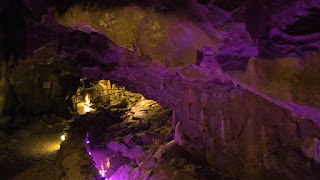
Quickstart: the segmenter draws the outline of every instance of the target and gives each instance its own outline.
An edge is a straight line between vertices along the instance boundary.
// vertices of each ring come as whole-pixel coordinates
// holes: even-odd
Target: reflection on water
[[[102,177],[103,177],[107,180],[118,170],[118,168],[125,164],[129,164],[133,161],[129,158],[124,156],[119,152],[115,152],[105,147],[103,148],[93,148],[90,144],[89,135],[87,132],[87,139],[86,137],[85,142],[87,145],[87,153],[91,155],[92,159],[95,163],[96,168],[99,172],[101,176]]]
[[[87,132],[87,137],[85,140],[85,141],[87,145],[87,151],[89,155],[91,155],[92,158],[95,163],[96,170],[97,168],[100,174],[102,178],[103,177],[107,180],[109,179],[106,177],[108,171],[111,167],[111,164],[109,156],[108,158],[107,155],[106,150],[102,149],[98,149],[90,148],[90,142],[88,138],[88,134]]]

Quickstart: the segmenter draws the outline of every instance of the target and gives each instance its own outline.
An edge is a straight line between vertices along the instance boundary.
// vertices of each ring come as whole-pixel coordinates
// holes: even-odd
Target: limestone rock
[[[187,153],[173,140],[168,143],[164,145],[160,146],[156,153],[154,154],[153,158],[155,158],[156,159],[158,163],[167,163],[171,161],[173,157],[174,158],[177,158],[185,156]]]
[[[137,176],[135,174],[134,168],[127,165],[124,165],[120,167],[109,179],[110,180],[127,179],[137,178]]]
[[[154,142],[154,140],[153,135],[146,131],[144,131],[141,135],[141,139],[144,144],[150,144]]]
[[[317,72],[320,67],[317,60],[320,56],[317,52],[304,57],[305,59],[303,65],[298,58],[290,57],[277,59],[273,61],[270,61],[259,58],[251,58],[248,62],[247,70],[244,72],[230,72],[230,75],[239,83],[265,95],[271,98],[278,99],[286,102],[290,102],[302,105],[311,106],[309,107],[319,108],[320,106],[318,99],[319,89],[317,86],[319,85],[319,75]]]
[[[112,141],[108,143],[108,149],[112,150],[116,152],[120,152],[123,153],[128,151],[128,147],[126,145],[119,142]]]
[[[132,148],[133,147],[135,147],[137,145],[141,145],[142,143],[139,137],[138,137],[135,135],[129,134],[125,136],[124,137],[123,139],[126,144],[127,145]]]
[[[111,103],[111,107],[112,106],[115,108],[126,108],[128,105],[128,103],[126,99],[120,99],[120,100],[115,102],[111,101],[110,105]]]
[[[32,58],[25,61],[21,62],[13,69],[11,79],[13,90],[16,96],[18,105],[17,110],[18,112],[33,113],[55,113],[60,115],[69,113],[68,106],[72,106],[66,100],[67,96],[75,93],[79,83],[80,73],[76,68],[72,70],[68,68],[68,62],[63,61],[64,57],[51,52],[53,50],[49,47],[46,47],[40,51]],[[51,62],[46,62],[48,55],[51,59]]]
[[[295,1],[290,0],[288,1],[278,1],[275,3],[266,4],[262,1],[256,1],[250,0],[247,4],[248,21],[246,22],[248,31],[254,39],[258,39],[258,43],[259,53],[261,57],[273,58],[289,56],[288,55],[300,57],[311,53],[319,49],[319,30],[315,26],[315,22],[319,21],[318,15],[320,7],[316,0],[311,0],[305,1],[301,0]]]
[[[176,169],[169,166],[165,164],[160,164],[154,168],[153,173],[150,177],[149,180],[166,179],[182,179],[191,180],[195,179],[195,178],[187,174],[177,170]]]
[[[247,64],[249,59],[249,57],[241,57],[234,55],[219,55],[215,58],[217,58],[217,61],[221,67],[222,70],[225,71],[236,70],[245,71],[246,69]]]
[[[137,145],[135,147],[128,149],[128,151],[124,153],[123,154],[123,155],[128,157],[132,159],[136,159],[140,157],[144,151],[144,150],[141,146]]]
[[[263,97],[249,87],[239,86],[237,82],[230,79],[220,71],[214,55],[220,55],[221,64],[227,69],[245,70],[246,60],[243,60],[239,66],[233,58],[245,58],[257,56],[275,60],[279,70],[272,65],[265,65],[267,70],[259,69],[249,78],[268,76],[261,87],[269,86],[276,89],[273,93],[280,96],[285,96],[304,105],[317,107],[318,89],[317,62],[299,66],[297,72],[286,69],[291,64],[277,59],[279,57],[296,56],[303,60],[311,53],[319,49],[318,17],[319,5],[317,0],[301,0],[271,1],[266,4],[264,0],[230,1],[202,1],[204,6],[198,4],[194,1],[178,1],[157,2],[164,9],[177,9],[195,15],[195,21],[171,18],[169,24],[161,24],[156,13],[150,19],[155,17],[153,26],[157,31],[145,31],[139,28],[137,32],[146,32],[144,43],[132,45],[138,34],[134,32],[128,37],[127,29],[119,25],[117,31],[108,31],[109,35],[114,33],[118,43],[134,50],[130,50],[117,46],[102,35],[96,32],[88,33],[59,25],[53,21],[32,22],[28,25],[26,42],[28,55],[32,55],[35,50],[47,43],[54,41],[56,49],[41,55],[35,66],[29,66],[28,61],[21,61],[13,71],[12,84],[16,92],[20,108],[27,112],[52,110],[47,107],[40,107],[39,104],[53,105],[48,97],[50,92],[33,91],[35,96],[27,96],[31,89],[45,78],[59,85],[61,74],[55,63],[68,63],[63,67],[73,67],[76,63],[83,71],[83,76],[99,79],[109,79],[118,80],[123,85],[174,110],[177,124],[175,131],[175,145],[165,144],[155,155],[160,162],[171,162],[170,152],[177,146],[187,151],[192,157],[209,163],[211,168],[217,168],[223,174],[250,179],[286,179],[314,179],[319,177],[319,165],[314,148],[313,139],[320,136],[318,108],[312,111],[304,106],[295,106],[289,101],[276,104],[270,99]],[[153,130],[161,135],[168,133],[161,120],[154,122],[147,118],[143,121],[139,116],[139,122],[125,121],[114,135],[122,141],[124,135],[138,132],[142,129]],[[173,168],[168,164],[162,164],[155,167],[149,179],[169,179],[176,176],[186,178],[180,174],[180,170]],[[203,68],[165,68],[171,66],[181,66],[195,62],[196,50],[204,46],[213,47],[208,53],[208,60],[198,64]],[[123,143],[112,141],[108,144],[110,148],[125,154],[132,150],[132,158],[136,158],[143,151],[142,147],[130,148]],[[204,10],[206,4],[224,9],[218,12],[223,17],[210,20]],[[136,107],[132,102],[132,116],[137,112],[141,114],[151,109],[152,105],[139,100]],[[65,96],[61,87],[49,96],[60,104]],[[154,59],[163,60],[163,66],[140,57],[139,54],[149,55]],[[184,166],[185,174],[196,172],[199,167],[191,164]],[[52,58],[52,52],[70,55],[61,61]],[[128,12],[139,13],[148,18],[141,8],[122,8]],[[133,22],[130,15],[121,25],[133,24],[133,28],[142,24]],[[36,76],[31,68],[38,69],[48,76]],[[70,160],[83,162],[75,156],[69,156]],[[72,167],[69,160],[62,164],[66,167]],[[153,35],[160,35],[158,39],[147,40]],[[126,168],[127,175],[132,172],[133,168]],[[88,17],[90,13],[86,11],[86,19],[97,19]],[[176,166],[181,167],[181,163],[172,161]],[[151,170],[142,173],[149,177]],[[306,116],[295,113],[302,110]],[[235,17],[238,11],[240,16],[237,21]],[[64,176],[68,172],[64,172],[59,175]],[[136,177],[132,174],[126,177]],[[142,26],[147,30],[149,26]],[[49,72],[52,67],[55,71]],[[147,136],[146,142],[150,142]]]
[[[73,128],[72,132],[69,132],[68,137],[61,145],[61,147],[58,153],[55,165],[56,175],[61,179],[75,179],[73,178],[80,179],[95,179],[100,177],[98,172],[95,168],[91,156],[87,153],[81,133],[76,131]]]
[[[176,124],[175,135],[175,142],[185,149],[196,158],[205,159],[209,162],[211,167],[218,167],[225,174],[250,178],[257,177],[264,173],[271,177],[273,175],[276,177],[290,177],[294,176],[299,177],[299,173],[308,172],[308,176],[312,177],[316,176],[316,172],[308,168],[306,161],[293,158],[296,154],[298,158],[298,153],[293,146],[289,146],[287,150],[282,149],[281,144],[291,144],[302,149],[309,148],[311,143],[307,143],[314,138],[314,134],[320,134],[319,126],[316,123],[317,119],[310,120],[292,115],[292,113],[284,108],[273,103],[239,86],[235,86],[228,78],[223,79],[213,73],[208,75],[212,78],[205,78],[190,82],[175,72],[167,72],[163,81],[166,87],[160,91],[148,91],[145,84],[137,84],[133,79],[132,81],[135,85],[136,92],[142,92],[147,96],[154,97],[154,99],[165,104],[175,110],[175,121],[180,123]],[[301,172],[288,170],[287,167],[295,167],[295,165],[288,165],[289,161],[283,162],[278,155],[274,156],[266,156],[266,167],[259,159],[259,154],[272,153],[277,151],[283,153],[281,156],[287,157],[302,166]],[[145,66],[150,68],[149,74],[140,80],[144,82],[149,82],[148,86],[154,86],[154,80],[150,81],[150,77],[157,77],[156,75],[165,70],[151,66]],[[280,169],[273,169],[273,162],[280,163],[282,168],[291,173],[282,176]],[[119,69],[113,75],[121,79],[125,78],[125,74]],[[136,73],[138,77],[143,77],[138,75],[140,69],[132,70],[131,75]],[[167,159],[162,157],[160,151],[157,156],[161,162]],[[171,96],[169,101],[163,101],[167,96]],[[124,83],[130,84],[130,82],[124,81]],[[309,127],[307,131],[304,127]],[[90,75],[89,70],[86,74]],[[268,141],[268,145],[264,144]]]

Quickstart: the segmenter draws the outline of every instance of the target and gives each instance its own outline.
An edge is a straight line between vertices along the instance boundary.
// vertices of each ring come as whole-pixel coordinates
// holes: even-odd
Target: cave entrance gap
[[[137,167],[139,158],[143,157],[146,151],[152,149],[157,149],[159,144],[171,141],[173,138],[171,111],[169,108],[163,107],[153,100],[148,100],[140,94],[131,92],[124,87],[120,87],[116,81],[104,80],[81,79],[80,85],[76,93],[72,98],[73,110],[76,116],[75,121],[86,124],[86,135],[83,141],[87,147],[87,153],[90,154],[95,164],[95,167],[99,172],[102,177],[109,178],[122,166],[135,164]]]

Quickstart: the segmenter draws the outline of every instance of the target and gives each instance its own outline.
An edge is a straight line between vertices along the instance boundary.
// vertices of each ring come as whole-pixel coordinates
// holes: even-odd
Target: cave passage
[[[125,93],[125,88],[123,87],[118,87],[115,83],[111,83],[111,81],[109,80],[104,80],[96,81],[88,79],[81,79],[80,81],[80,85],[76,93],[72,98],[73,105],[75,113],[79,115],[83,115],[89,112],[93,112],[97,110],[95,109],[98,107],[115,106],[113,107],[125,106],[126,102],[125,101],[121,102],[117,101],[123,96],[125,96],[124,91]],[[109,104],[111,103],[123,103],[121,104]]]
[[[75,95],[72,96],[73,110],[75,115],[74,120],[66,134],[66,138],[71,134],[77,134],[73,131],[80,131],[81,127],[77,130],[77,126],[85,127],[85,135],[81,142],[85,144],[87,152],[91,157],[101,177],[115,179],[120,178],[117,170],[121,167],[127,166],[137,167],[141,160],[145,161],[149,158],[146,154],[152,155],[157,150],[160,145],[173,140],[173,132],[171,120],[171,109],[163,107],[153,100],[148,100],[140,94],[130,92],[124,87],[118,86],[117,82],[113,82],[109,80],[103,80],[81,79],[80,85]],[[68,138],[65,143],[71,143]]]

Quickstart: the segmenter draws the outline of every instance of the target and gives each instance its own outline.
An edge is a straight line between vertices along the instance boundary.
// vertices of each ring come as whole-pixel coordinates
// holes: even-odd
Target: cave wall
[[[1,30],[4,35],[3,41],[6,45],[2,45],[6,57],[14,56],[18,58],[25,55],[28,41],[25,36],[29,34],[27,26],[31,21],[41,21],[43,14],[52,13],[56,9],[56,16],[59,22],[69,26],[89,26],[104,33],[114,41],[128,48],[132,48],[132,44],[137,43],[143,50],[142,54],[161,61],[167,58],[172,63],[180,61],[182,62],[174,65],[183,65],[194,61],[195,54],[187,54],[191,50],[198,49],[202,46],[212,46],[219,49],[233,32],[229,32],[227,27],[235,23],[245,24],[246,30],[250,35],[252,39],[246,40],[249,44],[254,42],[259,50],[259,57],[276,58],[288,56],[296,56],[300,58],[319,49],[319,30],[317,24],[319,17],[319,4],[317,0],[299,1],[286,0],[258,1],[249,0],[229,1],[197,1],[193,0],[183,1],[159,1],[155,0],[135,1],[85,1],[49,1],[19,0],[14,2],[6,1],[1,1]],[[129,26],[125,21],[136,22],[139,27]],[[177,38],[171,43],[166,37]],[[136,31],[144,31],[146,35],[139,35]],[[180,57],[170,57],[177,54],[186,54]],[[239,43],[240,39],[233,39],[235,43]],[[124,17],[131,13],[135,15],[130,17]],[[180,31],[182,38],[175,32]],[[174,51],[169,51],[172,47],[177,49]],[[170,47],[161,51],[164,46]],[[189,47],[183,47],[189,42]]]
[[[26,19],[27,24],[23,31],[25,31],[24,37],[24,47],[19,49],[19,53],[15,53],[10,49],[9,58],[4,57],[1,63],[1,107],[1,114],[6,115],[15,116],[20,113],[30,116],[35,116],[43,114],[50,114],[54,113],[66,117],[70,116],[69,107],[72,106],[71,97],[76,91],[79,86],[80,78],[83,77],[81,71],[82,65],[89,66],[97,65],[97,59],[104,55],[104,51],[108,48],[108,39],[104,38],[99,38],[99,34],[95,33],[90,35],[83,32],[74,30],[57,24],[52,15],[50,13],[39,19]],[[12,57],[10,53],[18,54],[17,57]],[[18,55],[20,52],[24,54],[23,56]],[[93,48],[95,53],[90,52]],[[4,45],[7,41],[2,41]],[[88,58],[91,61],[87,62]]]
[[[206,46],[216,47],[216,43],[218,42],[218,38],[211,36],[201,30],[199,27],[189,20],[181,15],[171,14],[162,14],[153,9],[146,9],[138,6],[132,5],[124,7],[116,7],[105,9],[91,7],[87,7],[84,5],[78,4],[69,9],[65,14],[56,16],[58,22],[64,25],[88,32],[93,31],[98,31],[104,34],[114,42],[129,49],[136,51],[139,55],[148,57],[159,62],[163,62],[167,64],[167,66],[183,66],[183,65],[195,63],[196,55],[196,50]]]
[[[187,83],[177,85],[174,87],[181,90],[176,90],[174,95],[184,100],[180,103],[185,106],[176,109],[176,117],[181,123],[180,127],[176,127],[176,132],[175,140],[184,147],[197,154],[201,157],[205,151],[207,161],[211,164],[212,167],[216,167],[224,173],[240,177],[269,179],[273,177],[300,178],[313,178],[317,176],[315,171],[310,169],[309,163],[314,163],[312,159],[313,143],[313,138],[319,136],[319,126],[310,120],[303,119],[292,116],[290,112],[271,103],[266,100],[247,91],[241,88],[235,88],[232,82],[228,85],[210,82],[210,85],[190,85]],[[184,88],[184,93],[175,93],[183,90]]]
[[[247,0],[247,18],[246,23],[248,31],[257,42],[260,57],[267,58],[276,58],[290,56],[296,56],[302,58],[306,55],[319,49],[319,30],[317,25],[315,25],[319,20],[320,6],[319,2],[315,0],[300,1],[286,0],[278,0],[268,1],[260,0],[256,1],[252,0]]]
[[[319,73],[319,53],[313,53],[304,57],[304,63],[298,57],[291,57],[279,58],[272,60],[257,58],[250,58],[245,72],[235,71],[226,73],[245,86],[255,89],[255,91],[272,98],[278,99],[283,101],[316,108],[319,108],[319,92],[320,86]]]
[[[127,6],[119,8],[110,7],[106,9],[80,4],[73,6],[63,15],[57,16],[58,22],[81,29],[84,31],[93,28],[104,34],[118,44],[135,51],[140,55],[144,55],[169,67],[183,66],[196,63],[196,51],[202,51],[204,47],[211,47],[214,61],[216,60],[224,72],[231,72],[228,74],[238,81],[253,88],[258,92],[275,99],[318,108],[318,89],[319,83],[317,69],[317,53],[319,49],[319,32],[313,23],[319,20],[319,3],[313,0],[303,1],[280,0],[266,1],[249,1],[188,1],[183,5],[175,4],[180,8],[171,8],[170,13],[154,8],[161,2],[153,1],[150,5]],[[134,16],[127,17],[128,11],[133,12]],[[129,22],[135,22],[136,26],[132,26]],[[142,35],[136,32],[145,32]],[[167,6],[163,2],[161,6]],[[275,66],[273,70],[269,68]]]
[[[9,69],[8,65],[2,62],[0,63],[1,71],[0,69],[1,74],[0,77],[0,89],[1,87],[0,94],[0,114],[1,116],[5,113],[4,112],[10,111],[14,106],[14,100],[11,92],[11,88],[9,78],[8,80],[9,74]]]
[[[320,136],[319,125],[309,119],[293,116],[291,112],[270,102],[263,98],[235,85],[230,81],[222,81],[219,76],[213,74],[209,76],[196,68],[190,68],[183,70],[166,71],[163,67],[152,64],[142,62],[135,67],[119,69],[111,73],[105,73],[93,68],[88,68],[83,72],[88,76],[98,78],[115,79],[135,91],[143,94],[148,98],[156,100],[161,104],[166,105],[174,110],[175,121],[179,122],[175,132],[175,141],[201,160],[208,161],[213,168],[232,176],[251,178],[271,178],[276,177],[313,179],[318,176],[317,170],[319,166],[314,159],[314,138]]]
[[[20,106],[28,111],[34,108],[35,112],[52,110],[52,108],[40,107],[41,103],[52,103],[51,99],[60,100],[66,97],[65,83],[61,83],[57,78],[62,76],[67,77],[64,72],[74,72],[70,68],[76,70],[83,70],[83,74],[78,72],[69,80],[73,82],[81,75],[98,79],[107,79],[116,80],[131,90],[142,94],[147,98],[152,99],[174,110],[175,124],[175,141],[201,160],[209,162],[211,166],[222,173],[232,176],[248,178],[273,178],[312,179],[319,176],[319,161],[316,157],[314,139],[320,137],[319,125],[317,120],[295,116],[288,110],[267,100],[232,81],[220,71],[214,71],[209,63],[207,67],[190,65],[176,68],[166,68],[165,63],[161,64],[152,62],[152,58],[138,56],[142,53],[136,50],[132,51],[116,45],[102,34],[89,27],[77,27],[77,30],[58,25],[52,15],[40,17],[41,20],[28,22],[26,32],[26,50],[29,60],[19,62],[12,70],[12,75],[5,75],[1,82],[4,90],[9,87],[7,83],[11,83],[17,98],[21,102]],[[275,57],[291,56],[306,57],[302,52],[318,50],[318,33],[306,30],[307,34],[301,34],[301,29],[294,32],[292,27],[300,27],[300,17],[294,18],[299,12],[311,9],[313,14],[318,8],[317,3],[313,2],[302,4],[306,1],[282,1],[288,3],[288,8],[273,8],[279,1],[267,1],[247,1],[245,6],[237,1],[243,7],[234,9],[230,15],[229,9],[215,11],[225,18],[214,21],[216,27],[225,30],[220,39],[222,43],[219,52],[223,55],[231,54],[230,58],[239,57],[254,57],[258,55],[276,60],[275,64],[261,63],[262,71],[254,71],[260,68],[259,61],[267,61],[271,59],[254,59],[253,63],[258,62],[257,68],[252,71],[246,71],[248,77],[257,77],[266,76],[267,85],[257,86],[266,90],[272,80],[280,80],[284,84],[274,91],[268,92],[273,96],[288,96],[282,100],[290,100],[292,94],[285,95],[278,90],[282,88],[291,89],[286,87],[295,77],[291,78],[291,68],[303,67],[299,81],[303,82],[305,88],[297,87],[296,91],[303,91],[295,96],[297,100],[305,105],[317,107],[317,96],[311,95],[317,93],[318,81],[317,63],[305,66],[298,63],[288,67],[285,61],[279,62]],[[48,92],[31,91],[35,85],[40,85],[38,90],[42,91],[42,81],[49,79],[59,84],[58,93],[47,99]],[[185,28],[201,34],[207,26],[205,33],[206,40],[212,29],[211,24],[206,21],[198,24],[191,23],[192,28]],[[225,7],[224,3],[220,5],[205,4],[213,18],[216,7]],[[46,45],[54,53],[44,54],[34,51]],[[282,16],[295,19],[287,24],[285,20],[275,21]],[[279,71],[275,68],[272,72],[267,71],[274,65],[281,67]],[[236,14],[237,18],[233,18],[229,25],[227,18]],[[198,13],[196,17],[197,21],[203,17],[203,13]],[[195,11],[203,10],[203,6],[193,7]],[[34,68],[39,73],[37,78],[33,77]],[[281,73],[283,67],[289,75]],[[179,43],[183,43],[184,38],[178,38]],[[4,65],[2,74],[8,72]],[[11,101],[5,96],[1,96],[7,102]],[[316,91],[304,91],[310,87]],[[305,26],[313,29],[312,23]],[[300,4],[303,8],[292,8]],[[187,53],[194,50],[186,48]],[[41,94],[38,100],[35,94]],[[182,33],[181,37],[189,35]],[[275,81],[271,86],[279,82]],[[183,24],[182,29],[187,25]],[[196,62],[192,60],[187,62]],[[275,95],[271,93],[280,93]]]
[[[71,102],[71,97],[76,91],[79,85],[81,76],[81,72],[75,68],[74,69],[70,68],[72,65],[66,61],[66,57],[57,55],[54,49],[46,48],[44,47],[36,52],[36,54],[31,58],[18,63],[11,71],[10,80],[16,103],[16,109],[8,113],[21,113],[42,114],[51,114],[53,113],[64,116],[69,114],[69,107],[72,107],[72,103],[68,102],[68,97]]]
[[[32,117],[45,114],[49,115],[54,114],[65,117],[70,117],[70,112],[69,107],[72,107],[71,98],[78,88],[82,72],[75,68],[71,69],[71,64],[67,62],[63,62],[66,58],[57,54],[49,48],[44,48],[40,51],[34,57],[18,63],[13,67],[4,62],[1,63],[1,92],[0,90],[1,103],[0,107],[1,111],[1,115],[14,117],[20,114],[24,115],[27,117]]]
[[[301,58],[319,49],[319,30],[317,24],[319,20],[319,3],[315,0],[310,0],[306,1],[278,0],[267,1],[263,0],[256,1],[252,0],[242,1],[194,1],[190,0],[183,3],[172,3],[177,8],[172,8],[164,2],[160,1],[146,1],[146,3],[138,3],[134,6],[136,2],[132,2],[130,6],[126,6],[102,8],[96,7],[106,6],[107,3],[99,2],[95,2],[99,5],[90,5],[83,3],[76,4],[72,6],[62,15],[57,16],[59,22],[68,26],[80,26],[85,25],[100,31],[105,34],[117,43],[130,49],[134,43],[143,51],[142,55],[146,55],[158,60],[162,60],[166,59],[173,62],[182,61],[183,63],[173,65],[184,65],[193,60],[195,55],[187,54],[188,51],[199,48],[199,41],[197,44],[197,39],[201,40],[200,46],[211,46],[221,51],[235,46],[223,46],[230,41],[239,45],[246,44],[250,46],[254,45],[258,49],[258,53],[252,52],[251,56],[258,56],[262,58],[280,58],[288,56],[293,56]],[[228,27],[238,23],[243,24],[246,28],[243,30],[238,28],[238,32],[234,33]],[[250,39],[244,39],[241,34],[243,31],[250,34]],[[237,51],[229,49],[229,54],[242,54],[239,49]],[[138,27],[128,25],[125,21],[135,22]],[[180,57],[170,57],[177,52],[180,54],[185,54]],[[133,16],[127,17],[128,12],[133,13]],[[146,34],[140,34],[136,31],[144,31]],[[240,38],[232,37],[234,34],[238,34]],[[165,12],[166,9],[171,9],[170,13]],[[184,47],[184,44],[189,44],[188,48]],[[191,40],[191,36],[197,37]],[[170,41],[169,39],[174,39],[174,42]],[[182,27],[186,32],[181,31]],[[149,18],[144,18],[145,14]],[[179,38],[180,35],[185,38]],[[174,52],[170,49],[176,49]],[[173,36],[170,32],[174,32]]]

